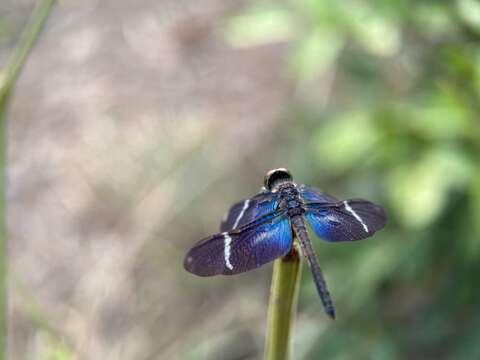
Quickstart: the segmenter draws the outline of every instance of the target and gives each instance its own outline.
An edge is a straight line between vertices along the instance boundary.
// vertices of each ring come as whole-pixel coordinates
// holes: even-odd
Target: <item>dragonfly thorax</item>
[[[289,216],[300,215],[304,213],[303,202],[300,196],[300,194],[296,186],[293,182],[288,182],[279,186],[280,198],[280,207],[286,209]]]

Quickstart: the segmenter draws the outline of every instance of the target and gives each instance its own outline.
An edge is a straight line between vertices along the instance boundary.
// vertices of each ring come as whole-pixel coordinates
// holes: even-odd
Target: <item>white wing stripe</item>
[[[351,208],[347,201],[342,202],[344,203],[345,209],[353,215],[355,219],[359,221],[363,227],[366,233],[367,232],[368,234],[369,230],[368,227],[364,222],[360,216]]]
[[[250,201],[250,199],[246,199],[248,200],[245,200],[243,207],[237,218],[234,223],[233,228],[234,230],[238,225],[239,221],[240,221],[249,205]]]
[[[230,245],[232,240],[230,236],[229,236],[227,232],[222,233],[222,234],[224,237],[224,258],[226,267],[230,269],[231,270],[233,270],[233,266],[230,262],[231,249],[231,245]]]

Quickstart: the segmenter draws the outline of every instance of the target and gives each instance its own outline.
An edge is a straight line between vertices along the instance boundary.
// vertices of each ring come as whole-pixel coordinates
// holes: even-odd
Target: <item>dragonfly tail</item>
[[[302,216],[295,216],[292,220],[292,224],[296,235],[300,243],[304,255],[307,259],[308,264],[314,279],[315,284],[326,313],[333,319],[335,319],[335,309],[329,292],[321,269],[317,258],[310,241]]]

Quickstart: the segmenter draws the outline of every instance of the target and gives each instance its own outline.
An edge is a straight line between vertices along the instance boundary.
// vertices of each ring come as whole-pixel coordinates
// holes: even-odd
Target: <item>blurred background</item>
[[[317,187],[339,198],[362,197],[383,205],[390,215],[387,228],[370,239],[356,243],[328,244],[311,235],[337,308],[338,318],[333,322],[325,315],[306,265],[303,273],[292,359],[480,359],[480,2],[473,0],[438,1],[352,0],[243,1],[65,0],[56,4],[12,94],[8,114],[8,183],[9,359],[69,360],[74,359],[261,359],[272,265],[233,277],[199,278],[183,271],[183,255],[194,242],[217,231],[223,214],[233,202],[256,194],[267,170],[281,166],[289,168],[297,181]],[[34,0],[2,0],[0,7],[0,63],[3,67],[15,46],[33,8]]]

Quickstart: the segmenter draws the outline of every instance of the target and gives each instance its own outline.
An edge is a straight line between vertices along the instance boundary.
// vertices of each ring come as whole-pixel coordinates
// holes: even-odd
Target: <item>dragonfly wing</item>
[[[299,188],[300,193],[305,202],[334,203],[338,202],[338,199],[313,187],[311,187],[304,185],[300,185]]]
[[[383,228],[386,223],[386,215],[384,209],[368,201],[359,199],[352,199],[334,203],[316,203],[306,204],[306,217],[309,223],[318,237],[330,242],[352,241],[364,239],[370,237],[377,231]]]
[[[184,266],[186,270],[200,276],[211,276],[220,274],[229,275],[245,272],[258,267],[288,253],[292,245],[292,232],[288,217],[283,213],[261,222],[256,221],[253,225],[249,225],[229,232],[223,232],[209,237],[201,241],[190,250],[185,257]]]
[[[255,197],[241,201],[233,205],[225,215],[220,228],[222,232],[229,231],[243,226],[266,214],[272,212],[277,206],[278,202],[277,198],[279,194],[268,192],[256,194]]]

